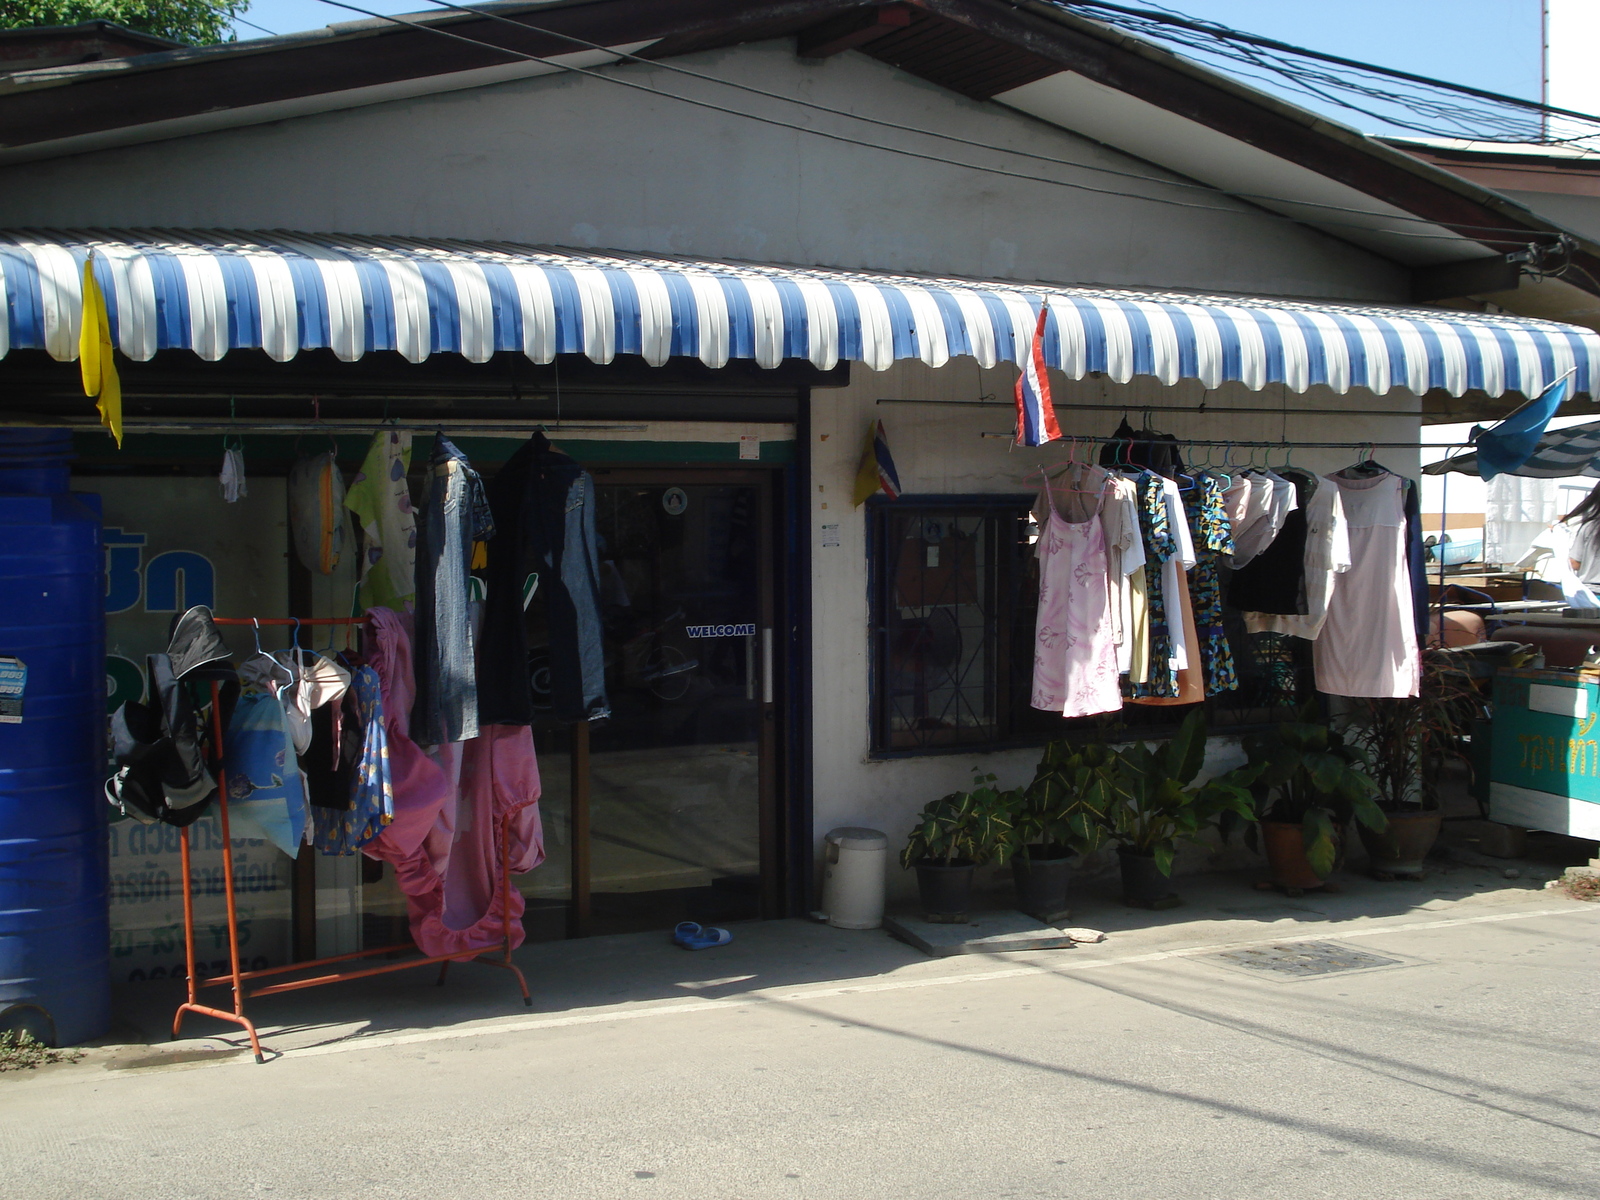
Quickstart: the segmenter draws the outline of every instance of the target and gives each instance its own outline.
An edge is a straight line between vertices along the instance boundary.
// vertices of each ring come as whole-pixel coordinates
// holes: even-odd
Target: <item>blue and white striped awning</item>
[[[26,230],[0,233],[0,282],[6,302],[0,349],[41,348],[63,362],[77,357],[82,264],[92,251],[119,348],[141,362],[163,349],[183,347],[212,362],[235,348],[258,348],[278,362],[323,347],[348,362],[375,351],[395,351],[413,363],[447,352],[481,363],[497,352],[519,352],[538,363],[572,352],[606,364],[617,354],[639,355],[655,366],[682,355],[716,368],[737,357],[768,367],[796,358],[825,369],[847,359],[880,371],[906,358],[934,366],[967,354],[984,366],[1021,359],[1043,301],[1050,304],[1045,360],[1075,379],[1095,370],[1123,383],[1137,374],[1169,383],[1192,377],[1212,388],[1232,379],[1254,389],[1279,382],[1298,392],[1323,383],[1340,394],[1351,389],[1535,394],[1574,367],[1577,391],[1590,393],[1600,365],[1600,336],[1586,329],[1526,318],[1460,312],[1077,287],[1053,287],[539,248],[507,244],[271,232]]]

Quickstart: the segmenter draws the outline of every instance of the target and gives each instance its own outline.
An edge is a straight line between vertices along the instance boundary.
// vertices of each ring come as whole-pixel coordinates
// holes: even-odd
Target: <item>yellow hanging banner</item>
[[[81,372],[85,396],[96,397],[102,424],[111,434],[120,450],[123,441],[121,387],[114,361],[107,306],[93,270],[93,255],[85,261],[82,286],[82,313],[79,343]]]

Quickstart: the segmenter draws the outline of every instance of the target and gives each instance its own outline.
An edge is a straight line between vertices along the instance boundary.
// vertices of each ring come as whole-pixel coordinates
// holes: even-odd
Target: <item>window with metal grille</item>
[[[1105,717],[1066,719],[1030,706],[1038,577],[1029,499],[1015,496],[937,496],[874,500],[867,506],[871,629],[872,751],[882,756],[1029,745],[1073,734],[1117,740],[1159,736],[1174,729],[1189,708],[1130,704]],[[1314,695],[1308,642],[1293,637],[1247,634],[1239,614],[1225,608],[1224,628],[1233,652],[1239,688],[1209,696],[1205,702],[1210,730],[1240,730],[1290,718],[1295,708]]]

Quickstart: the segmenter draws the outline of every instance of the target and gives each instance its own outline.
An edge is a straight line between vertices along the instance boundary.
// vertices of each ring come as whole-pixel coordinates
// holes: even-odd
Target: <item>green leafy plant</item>
[[[901,857],[902,865],[909,868],[921,859],[948,866],[960,859],[982,864],[995,858],[1004,861],[1011,843],[1010,813],[1015,803],[1014,792],[996,789],[996,775],[978,773],[976,769],[971,790],[953,792],[925,806],[911,832]]]
[[[6,0],[0,7],[0,28],[17,28],[37,26],[66,26],[93,20],[103,20],[182,43],[203,45],[232,40],[232,22],[249,8],[248,0]]]
[[[54,1049],[34,1039],[29,1032],[24,1030],[0,1032],[0,1072],[18,1070],[34,1069],[41,1065],[63,1062],[74,1062],[83,1057],[83,1051]]]
[[[1048,744],[1030,784],[1011,793],[1014,803],[1010,814],[1012,854],[1031,844],[1059,850],[1060,854],[1046,854],[1041,857],[1064,857],[1069,853],[1084,855],[1095,851],[1105,839],[1104,814],[1111,799],[1111,771],[1116,754],[1103,743],[1074,744],[1063,739]]]
[[[1307,861],[1319,877],[1332,872],[1337,855],[1339,832],[1354,818],[1378,833],[1387,828],[1387,819],[1377,803],[1378,785],[1365,770],[1366,760],[1359,746],[1347,740],[1343,734],[1314,719],[1316,710],[1308,706],[1297,721],[1283,723],[1245,742],[1250,764],[1259,770],[1255,778],[1256,819],[1301,825]]]
[[[1453,759],[1470,764],[1470,757],[1462,748],[1473,721],[1484,714],[1484,703],[1468,671],[1449,650],[1425,650],[1418,698],[1363,699],[1350,737],[1365,753],[1376,788],[1379,807],[1391,812],[1437,809],[1439,781],[1445,764]]]
[[[1174,738],[1154,748],[1135,742],[1116,753],[1110,768],[1111,797],[1101,821],[1111,839],[1134,853],[1152,856],[1163,874],[1170,875],[1178,841],[1194,840],[1228,811],[1249,819],[1254,813],[1248,786],[1255,773],[1252,768],[1237,769],[1192,787],[1203,765],[1207,735],[1203,711],[1196,708],[1184,720]]]

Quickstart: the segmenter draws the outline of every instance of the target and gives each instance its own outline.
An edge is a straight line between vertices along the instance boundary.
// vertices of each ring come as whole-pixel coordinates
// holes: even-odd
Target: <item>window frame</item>
[[[994,712],[997,736],[991,739],[942,745],[899,747],[887,745],[887,699],[884,690],[887,673],[887,599],[884,592],[893,568],[884,560],[888,522],[896,512],[910,510],[946,510],[987,520],[1012,516],[1025,523],[1034,498],[1016,493],[903,494],[894,500],[880,493],[866,501],[866,516],[869,757],[877,760],[939,755],[985,753],[1003,749],[1041,746],[1051,739],[1048,733],[1030,730],[1015,732],[1012,675],[1012,648],[1015,635],[1014,604],[1008,603],[1020,585],[1021,546],[1001,536],[995,536],[992,584],[995,601],[994,659],[996,672]]]

